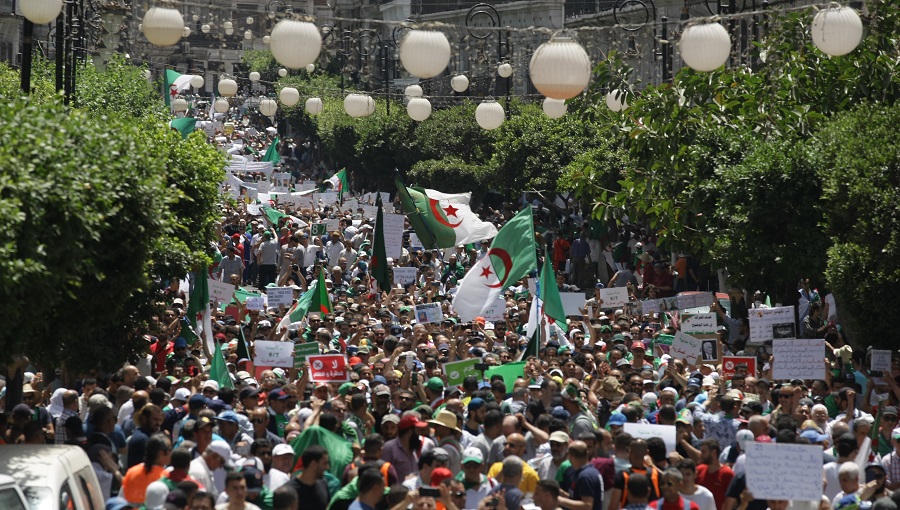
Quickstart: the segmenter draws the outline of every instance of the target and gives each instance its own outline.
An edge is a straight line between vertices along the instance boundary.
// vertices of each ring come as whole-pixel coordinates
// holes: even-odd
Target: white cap
[[[230,461],[231,455],[231,447],[226,441],[222,440],[216,440],[211,442],[207,449],[219,455],[226,462]]]
[[[282,444],[275,445],[272,452],[272,456],[277,456],[289,454],[293,455],[295,450],[289,445],[284,443],[280,443]]]
[[[657,395],[652,392],[644,394],[642,398],[642,402],[644,406],[649,406],[656,405],[657,401]]]
[[[165,507],[166,500],[169,493],[170,492],[168,487],[165,483],[158,481],[154,481],[147,486],[145,494],[145,508],[148,510],[163,510]]]
[[[176,390],[173,400],[181,400],[186,402],[190,398],[191,394],[190,389],[184,388],[180,388]]]
[[[211,388],[218,392],[219,388],[219,385],[217,381],[213,380],[209,380],[205,381],[202,387],[203,389],[207,388]]]

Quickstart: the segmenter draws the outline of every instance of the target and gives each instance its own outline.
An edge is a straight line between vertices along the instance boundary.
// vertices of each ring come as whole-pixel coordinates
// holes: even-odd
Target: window
[[[100,488],[95,481],[95,477],[92,468],[86,467],[79,471],[76,476],[79,481],[81,488],[83,508],[87,510],[102,510],[106,507],[102,497]]]
[[[59,493],[59,510],[75,510],[75,505],[73,495],[70,487],[67,481],[61,487]]]
[[[14,487],[6,487],[0,490],[0,508],[11,510],[25,510],[25,507],[18,492]]]

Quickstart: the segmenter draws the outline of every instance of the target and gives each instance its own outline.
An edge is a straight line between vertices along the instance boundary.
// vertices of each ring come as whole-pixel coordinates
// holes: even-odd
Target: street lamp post
[[[487,20],[490,27],[500,27],[502,19],[499,13],[493,5],[485,3],[479,3],[470,8],[465,19],[465,23],[469,35],[474,38],[480,40],[485,40],[493,35],[491,32],[485,32],[474,30],[476,20],[481,19]],[[505,63],[509,56],[510,50],[509,40],[510,35],[508,30],[504,40],[504,31],[497,30],[497,45],[498,65]],[[512,73],[504,78],[505,82],[505,110],[508,119],[510,114],[509,105]],[[500,80],[495,81],[495,95],[500,95]],[[490,72],[497,73],[496,67]]]

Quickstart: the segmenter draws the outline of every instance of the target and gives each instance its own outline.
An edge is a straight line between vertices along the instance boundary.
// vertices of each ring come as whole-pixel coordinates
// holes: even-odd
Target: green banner
[[[324,223],[316,223],[311,225],[311,236],[319,236],[327,234],[327,225]]]
[[[294,345],[294,368],[300,368],[301,363],[306,362],[309,355],[319,355],[320,354],[318,342],[311,342],[309,343],[298,343]]]
[[[464,379],[468,376],[473,375],[480,379],[482,373],[473,367],[481,360],[478,358],[471,359],[446,363],[443,364],[443,373],[447,376],[447,386],[458,386],[463,384]]]
[[[494,375],[501,375],[503,378],[507,389],[507,393],[511,393],[513,390],[515,381],[519,378],[524,376],[524,367],[526,363],[525,361],[519,362],[509,363],[491,368],[485,372],[485,378],[489,379]]]

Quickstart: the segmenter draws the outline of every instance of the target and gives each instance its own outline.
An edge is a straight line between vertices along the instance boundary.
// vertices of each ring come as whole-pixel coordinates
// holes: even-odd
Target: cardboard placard
[[[289,307],[293,304],[294,294],[293,289],[289,287],[275,287],[266,289],[267,291],[267,302],[269,307],[275,307],[282,305]]]
[[[419,239],[417,235],[414,232],[409,234],[409,250],[418,249],[424,249],[423,243]]]
[[[871,350],[870,366],[870,370],[874,371],[891,372],[891,350]]]
[[[721,355],[721,349],[717,339],[701,339],[701,352],[700,359],[703,364],[717,364]]]
[[[750,343],[760,343],[774,339],[789,338],[797,338],[794,311],[794,306],[789,307],[763,308],[755,308],[748,311],[749,315]]]
[[[309,356],[316,355],[320,353],[318,342],[311,342],[309,343],[300,343],[294,344],[293,350],[294,362],[294,368],[300,368],[300,365],[307,360]]]
[[[742,367],[746,366],[744,373],[751,376],[756,376],[756,363],[757,359],[754,357],[723,356],[722,361],[722,367],[721,376],[727,379],[732,379],[737,370]]]
[[[383,226],[386,256],[396,259],[399,259],[402,253],[402,245],[404,226],[404,222],[405,216],[397,214],[389,214],[385,213],[383,216]]]
[[[308,359],[310,366],[310,380],[314,382],[349,382],[349,370],[346,364],[346,358],[342,355],[309,355]]]
[[[676,296],[677,308],[681,310],[692,308],[708,307],[713,301],[713,297],[711,292],[699,292],[687,294],[683,293]]]
[[[487,321],[495,322],[504,320],[506,316],[506,301],[501,297],[496,300],[480,315]]]
[[[668,453],[675,451],[676,445],[676,429],[674,425],[664,425],[633,423],[625,423],[623,429],[624,432],[629,434],[636,438],[641,438],[646,440],[655,437],[663,439]]]
[[[774,360],[772,376],[774,380],[813,379],[825,379],[825,339],[773,339],[773,353]]]
[[[254,342],[254,349],[255,355],[253,361],[256,366],[267,366],[287,368],[293,367],[293,360],[294,344],[291,342],[283,342],[258,340]]]
[[[684,333],[695,336],[708,335],[715,336],[718,327],[716,313],[704,313],[692,315],[683,319],[681,325],[681,329]]]
[[[627,287],[615,287],[613,288],[608,288],[600,289],[600,298],[604,301],[602,305],[604,309],[609,308],[618,308],[622,307],[629,302],[629,296]]]
[[[423,304],[416,305],[415,310],[415,316],[416,322],[420,324],[431,323],[441,323],[443,320],[443,313],[439,303],[425,303]]]
[[[756,499],[769,500],[820,501],[823,492],[822,475],[822,447],[817,445],[809,445],[773,443],[768,444],[755,442],[747,444],[746,457],[746,468],[747,487]]]
[[[684,360],[691,364],[695,363],[701,355],[702,349],[702,340],[686,334],[681,331],[677,331],[674,337],[672,344],[669,349],[669,353],[673,358]]]
[[[417,268],[415,267],[393,267],[391,269],[393,273],[393,283],[402,285],[404,287],[416,282]]]
[[[472,375],[480,378],[482,373],[473,367],[480,362],[480,358],[472,358],[470,359],[443,364],[443,373],[447,376],[447,386],[458,386],[463,384],[464,379],[468,376]]]
[[[208,279],[209,296],[211,300],[222,303],[225,303],[230,301],[235,290],[234,285],[226,282],[212,279]]]
[[[559,293],[562,303],[564,312],[566,316],[581,316],[581,312],[578,310],[584,307],[586,301],[584,292],[561,292]]]
[[[265,310],[265,296],[254,296],[252,297],[248,297],[246,301],[246,306],[247,310]]]

